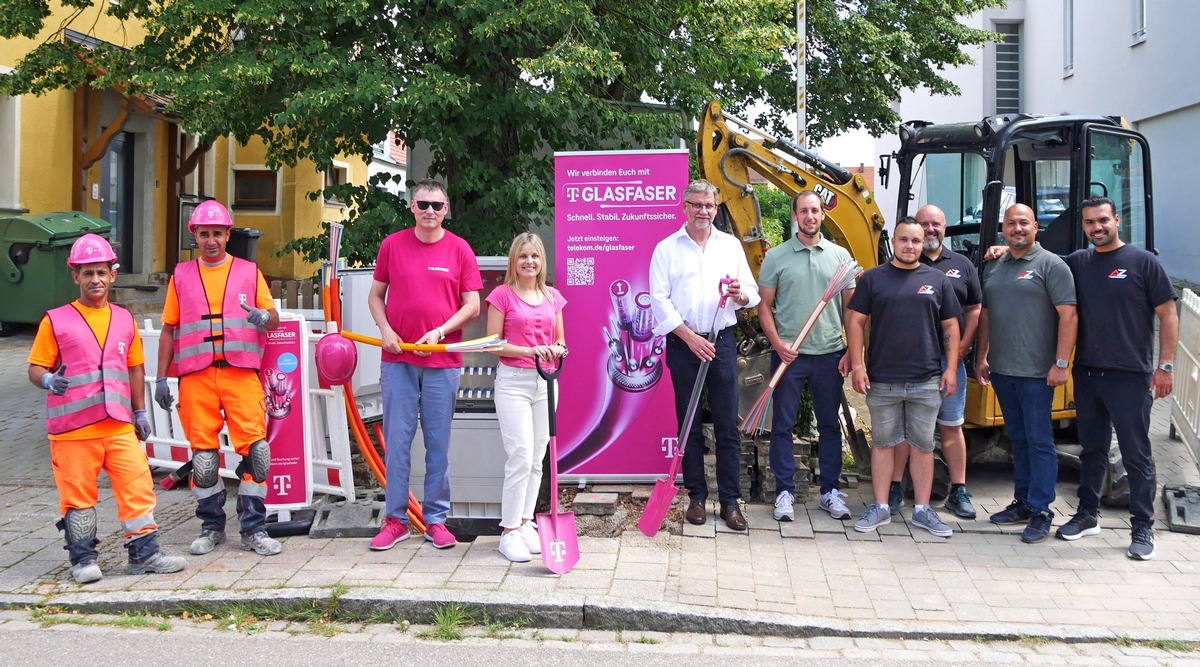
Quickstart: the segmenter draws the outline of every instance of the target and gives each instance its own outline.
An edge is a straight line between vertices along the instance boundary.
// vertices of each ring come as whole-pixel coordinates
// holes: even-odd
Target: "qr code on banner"
[[[594,258],[588,257],[586,258],[567,258],[567,285],[594,285]]]

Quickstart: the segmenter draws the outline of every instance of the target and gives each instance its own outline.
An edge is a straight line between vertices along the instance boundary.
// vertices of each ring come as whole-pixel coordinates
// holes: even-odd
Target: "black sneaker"
[[[1055,532],[1057,538],[1072,541],[1088,536],[1098,535],[1100,531],[1096,514],[1081,509],[1065,524]]]
[[[1131,544],[1127,552],[1127,556],[1132,559],[1139,560],[1149,560],[1153,558],[1155,554],[1155,544],[1154,531],[1150,526],[1138,525],[1133,528]]]
[[[962,485],[953,490],[948,496],[944,504],[944,508],[949,512],[957,517],[972,520],[976,518],[977,512],[971,501],[972,495],[965,485]]]
[[[903,497],[903,488],[902,483],[893,481],[890,485],[888,499],[889,508],[892,516],[898,515],[905,503]]]
[[[1008,507],[1000,512],[991,515],[990,522],[1000,525],[1008,525],[1026,523],[1034,514],[1032,510],[1024,503],[1020,501],[1014,500]]]
[[[1052,525],[1053,514],[1046,512],[1036,512],[1028,520],[1028,524],[1022,533],[1021,538],[1022,542],[1029,544],[1040,543],[1047,539]]]

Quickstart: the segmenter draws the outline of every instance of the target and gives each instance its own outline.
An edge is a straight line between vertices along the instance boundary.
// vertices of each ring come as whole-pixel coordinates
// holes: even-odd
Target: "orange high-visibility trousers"
[[[52,438],[50,442],[52,468],[60,499],[60,513],[65,516],[68,509],[87,509],[95,506],[98,501],[97,480],[101,470],[107,473],[112,483],[120,521],[127,526],[126,539],[154,531],[157,527],[153,521],[136,521],[151,516],[156,506],[154,484],[145,452],[132,430],[122,434],[86,440],[75,440]],[[128,531],[130,525],[137,527]]]
[[[219,448],[219,434],[223,425],[227,424],[231,442],[236,452],[243,457],[248,455],[250,445],[260,440],[266,440],[266,407],[262,385],[256,371],[249,369],[210,366],[204,370],[182,376],[179,380],[179,415],[192,450],[215,450]]]

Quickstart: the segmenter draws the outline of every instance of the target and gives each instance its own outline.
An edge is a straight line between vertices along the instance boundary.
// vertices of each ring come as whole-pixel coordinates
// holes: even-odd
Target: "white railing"
[[[1183,440],[1192,452],[1195,461],[1200,465],[1200,297],[1190,289],[1184,289],[1181,301],[1179,329],[1179,338],[1175,360],[1175,382],[1171,402],[1171,426],[1172,436]]]
[[[300,313],[283,311],[280,319],[300,320],[304,331],[301,363],[307,367],[302,395],[305,425],[303,430],[311,491],[356,500],[349,441],[350,437],[344,395],[340,388],[328,389],[319,387],[313,359],[315,347],[322,335],[323,324],[306,322]],[[151,466],[172,470],[180,467],[190,459],[190,448],[176,410],[162,410],[153,400],[155,376],[151,374],[157,359],[159,332],[148,319],[140,332],[148,362],[145,386],[146,404],[154,434],[144,443]],[[221,476],[230,479],[238,479],[234,471],[240,460],[229,440],[227,430],[223,428],[220,435]],[[170,377],[169,382],[173,396],[178,397],[178,381]],[[273,508],[268,501],[268,511]]]

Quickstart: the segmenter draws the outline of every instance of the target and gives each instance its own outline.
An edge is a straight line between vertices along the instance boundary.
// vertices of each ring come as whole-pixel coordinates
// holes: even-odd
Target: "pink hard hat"
[[[102,237],[92,233],[88,233],[78,238],[72,246],[67,262],[69,268],[76,268],[80,265],[99,262],[114,262],[117,258],[109,242]]]
[[[315,361],[319,379],[322,386],[340,386],[349,382],[356,368],[357,362],[357,349],[355,343],[338,333],[331,333],[322,337],[315,347]]]
[[[233,222],[227,209],[216,200],[207,200],[200,203],[193,211],[188,223],[188,231],[194,234],[196,226],[209,225],[216,226],[233,227]]]

